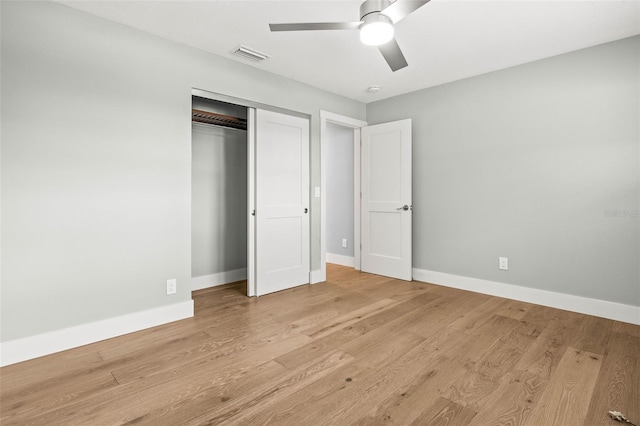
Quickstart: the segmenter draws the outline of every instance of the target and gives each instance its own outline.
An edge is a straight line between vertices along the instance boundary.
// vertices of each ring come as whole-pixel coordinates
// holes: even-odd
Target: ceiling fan
[[[302,31],[325,30],[360,30],[360,37],[362,42],[367,45],[377,46],[387,63],[394,72],[407,66],[408,64],[398,44],[394,38],[394,25],[414,11],[428,2],[430,0],[366,0],[360,7],[360,21],[356,22],[293,23],[269,24],[271,31]]]

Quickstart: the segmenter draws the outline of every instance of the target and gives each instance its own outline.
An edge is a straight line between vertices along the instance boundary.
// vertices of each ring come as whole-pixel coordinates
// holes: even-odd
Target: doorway
[[[310,279],[309,161],[310,129],[310,116],[263,105],[241,105],[210,98],[202,91],[194,89],[192,99],[192,226],[191,234],[192,291],[246,279],[246,296],[258,296],[309,283]]]
[[[355,210],[354,203],[355,199],[354,182],[354,129],[349,127],[329,122],[327,128],[326,148],[327,153],[326,176],[326,236],[327,240],[326,255],[327,262],[351,267],[355,267],[355,254],[354,250],[355,238]]]
[[[245,214],[247,210],[247,108],[238,105],[192,96],[192,177],[191,218],[191,257],[192,291],[246,279],[247,275],[247,230]]]
[[[320,111],[321,123],[321,267],[322,281],[326,280],[326,262],[342,263],[360,270],[360,129],[368,124],[366,122],[326,111]],[[352,161],[351,166],[343,160],[332,158],[341,153],[347,154]],[[346,186],[339,181],[331,182],[336,177],[344,177],[348,173],[352,173]],[[334,224],[339,221],[348,221],[348,226]],[[341,186],[334,194],[334,189],[328,190],[329,183],[332,187]],[[343,237],[347,239],[347,246],[345,251],[342,242]],[[351,155],[345,153],[349,146],[353,150]],[[330,172],[339,174],[335,176],[329,177]],[[328,243],[332,244],[332,248],[327,251]],[[352,235],[350,242],[345,235]],[[329,221],[334,223],[329,230]]]
[[[327,175],[334,172],[331,155],[335,155],[332,139],[336,135],[336,126],[353,131],[353,219],[353,265],[354,269],[405,280],[412,280],[412,233],[411,148],[412,140],[410,119],[369,126],[364,122],[321,110],[321,180],[322,186],[321,243],[321,272],[326,280],[326,261],[340,262],[345,259],[334,255],[335,248],[329,248],[328,238],[342,242],[342,238],[335,236],[330,222],[334,220],[345,220],[344,216],[330,217],[335,213],[331,204],[335,194],[326,194],[332,179]],[[330,191],[336,191],[335,186]]]

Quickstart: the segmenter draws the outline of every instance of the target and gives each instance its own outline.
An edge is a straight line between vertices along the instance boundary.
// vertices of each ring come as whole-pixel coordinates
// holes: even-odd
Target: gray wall
[[[311,114],[311,184],[319,187],[319,110],[325,110],[360,119],[365,117],[365,105],[321,90],[80,12],[52,2],[6,2],[1,2],[2,180],[2,249],[1,340],[6,341],[189,300],[191,269],[191,91],[192,87]],[[319,200],[314,198],[311,206],[312,234],[312,268],[320,267]],[[178,295],[166,296],[166,279],[177,278]]]
[[[640,306],[639,245],[639,116],[640,36],[619,41],[388,99],[367,105],[367,121],[372,124],[406,118],[413,118],[414,267],[418,268]],[[498,256],[509,257],[510,271],[499,271]]]
[[[354,162],[353,141],[354,133],[353,129],[327,122],[327,134],[326,195],[326,236],[327,252],[329,253],[352,257],[354,256],[353,242],[354,234]],[[347,248],[342,247],[342,238],[349,240]]]

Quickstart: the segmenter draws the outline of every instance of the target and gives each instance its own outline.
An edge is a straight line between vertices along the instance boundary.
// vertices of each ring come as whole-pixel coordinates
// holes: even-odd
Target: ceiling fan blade
[[[398,0],[393,3],[380,12],[390,18],[394,24],[401,20],[431,0]]]
[[[335,23],[295,23],[273,24],[269,24],[271,31],[298,31],[321,30],[354,30],[359,28],[362,24],[362,22],[337,22]]]
[[[392,39],[391,41],[378,47],[384,58],[390,67],[394,72],[407,66],[409,66],[400,48],[395,39]]]

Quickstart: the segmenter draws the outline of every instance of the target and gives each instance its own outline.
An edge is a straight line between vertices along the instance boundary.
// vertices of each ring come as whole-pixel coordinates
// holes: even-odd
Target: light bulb
[[[393,38],[394,32],[394,28],[390,21],[386,16],[378,14],[372,14],[367,16],[363,25],[360,30],[360,39],[363,44],[373,46],[378,46],[387,43]]]

